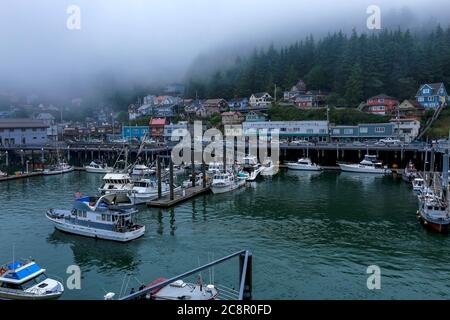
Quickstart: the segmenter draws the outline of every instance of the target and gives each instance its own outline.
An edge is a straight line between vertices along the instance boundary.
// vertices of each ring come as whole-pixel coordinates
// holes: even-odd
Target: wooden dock
[[[18,175],[10,175],[6,177],[0,177],[0,182],[5,181],[15,180],[27,178],[38,176],[44,175],[43,174],[42,172],[32,172],[30,173],[26,173]]]
[[[209,192],[210,188],[208,187],[204,188],[201,186],[192,187],[180,190],[174,193],[174,198],[172,201],[169,194],[162,197],[158,199],[153,200],[147,203],[147,207],[167,208],[171,207],[191,199],[199,195]]]

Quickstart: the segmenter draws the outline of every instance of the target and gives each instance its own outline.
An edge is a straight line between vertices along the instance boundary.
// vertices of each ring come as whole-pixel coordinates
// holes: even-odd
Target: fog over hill
[[[159,85],[170,82],[183,81],[188,73],[203,74],[233,61],[237,55],[245,55],[256,47],[265,47],[272,43],[276,46],[299,40],[310,34],[319,37],[329,32],[358,30],[366,31],[367,10],[368,5],[378,5],[381,9],[383,28],[412,28],[418,30],[440,23],[447,26],[450,21],[450,3],[445,0],[432,0],[425,3],[415,0],[378,1],[354,0],[341,1],[329,0],[308,1],[302,0],[155,0],[151,1],[139,0],[128,1],[112,0],[3,0],[0,4],[0,36],[2,43],[0,53],[0,92],[11,91],[26,94],[32,93],[54,97],[71,97],[109,93],[114,90]],[[67,21],[74,13],[66,11],[72,4],[80,8],[80,29],[71,30],[67,28]]]

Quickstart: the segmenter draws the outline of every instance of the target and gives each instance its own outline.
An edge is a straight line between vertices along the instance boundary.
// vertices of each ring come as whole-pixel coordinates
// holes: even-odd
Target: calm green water
[[[46,208],[71,208],[74,191],[80,190],[84,195],[95,193],[100,184],[102,175],[75,172],[61,176],[41,177],[0,183],[0,260],[4,262],[12,260],[12,248],[14,243],[16,257],[33,257],[46,267],[49,275],[67,280],[66,268],[73,264],[80,266],[82,273],[82,290],[66,290],[63,299],[102,299],[105,292],[112,291],[118,293],[126,276],[130,274],[128,288],[137,286],[137,281],[149,282],[158,277],[169,277],[183,272],[221,256],[243,249],[250,249],[254,255],[254,299],[432,299],[450,299],[450,241],[449,237],[428,233],[417,221],[415,215],[417,204],[411,189],[399,179],[329,172],[318,173],[296,173],[285,171],[271,179],[263,178],[241,190],[223,195],[204,195],[170,210],[142,209],[137,218],[147,226],[146,236],[127,244],[116,243],[64,234],[56,230],[44,216]],[[230,286],[237,286],[238,261],[234,260],[214,270],[214,283]],[[375,263],[382,271],[381,290],[369,291],[366,286],[366,267]],[[201,274],[207,283],[211,274],[205,272]]]

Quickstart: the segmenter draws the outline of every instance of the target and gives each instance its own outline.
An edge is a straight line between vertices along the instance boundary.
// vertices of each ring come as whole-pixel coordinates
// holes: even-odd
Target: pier
[[[5,181],[15,180],[39,176],[43,175],[43,173],[41,172],[29,172],[31,173],[26,173],[15,175],[11,175],[4,177],[0,177],[0,182]]]
[[[174,196],[172,200],[170,194],[161,197],[161,198],[153,200],[147,203],[148,208],[149,207],[164,208],[168,208],[176,205],[191,199],[199,195],[204,194],[210,191],[209,187],[198,186],[194,186],[174,192]]]

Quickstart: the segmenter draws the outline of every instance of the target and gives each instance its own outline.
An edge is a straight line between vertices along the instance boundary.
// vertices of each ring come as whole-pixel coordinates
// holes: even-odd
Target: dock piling
[[[157,157],[157,174],[158,192],[158,199],[160,199],[162,195],[161,175],[161,161],[159,155]]]
[[[173,162],[171,158],[169,161],[169,181],[170,187],[169,185],[170,191],[170,200],[174,200],[174,185],[173,168]]]

